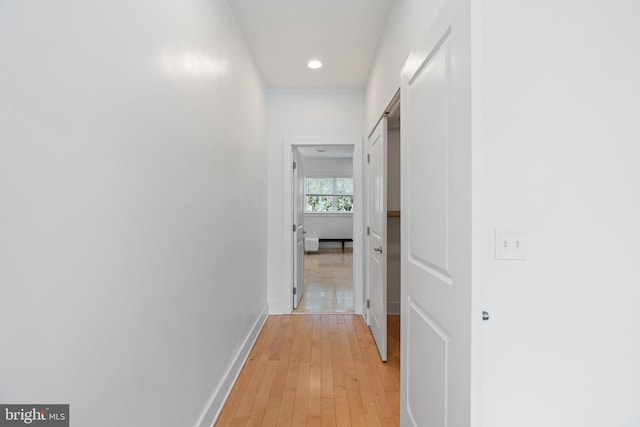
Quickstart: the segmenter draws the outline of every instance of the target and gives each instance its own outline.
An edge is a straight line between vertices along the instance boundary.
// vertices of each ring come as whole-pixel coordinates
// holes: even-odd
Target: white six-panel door
[[[367,171],[369,195],[367,204],[369,224],[369,235],[367,240],[368,274],[368,297],[369,301],[368,320],[382,360],[387,361],[387,118],[383,117],[374,130],[369,138],[368,145],[368,153],[369,159],[366,165]]]
[[[470,85],[468,5],[463,6],[464,2],[449,1],[431,28],[423,45],[412,53],[403,72],[401,91],[402,129],[401,140],[402,198],[402,267],[401,382],[401,424],[405,426],[428,427],[466,427],[470,426],[471,314],[471,190]]]

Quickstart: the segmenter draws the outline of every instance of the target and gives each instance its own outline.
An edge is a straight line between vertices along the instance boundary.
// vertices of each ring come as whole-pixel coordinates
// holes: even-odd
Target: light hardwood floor
[[[340,250],[322,249],[319,253],[305,254],[304,261],[304,293],[299,307],[294,311],[299,312],[320,313],[324,312],[341,313],[353,313],[353,253],[349,247],[344,253]]]
[[[372,336],[361,316],[345,314],[274,315],[269,317],[221,413],[215,426],[399,426],[400,328],[400,316],[388,316],[388,362],[381,362]]]

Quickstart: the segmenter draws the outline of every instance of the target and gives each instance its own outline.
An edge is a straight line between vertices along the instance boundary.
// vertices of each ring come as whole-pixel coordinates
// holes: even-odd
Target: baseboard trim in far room
[[[234,385],[265,323],[268,316],[269,306],[267,303],[259,315],[247,336],[241,346],[232,363],[214,392],[207,406],[196,425],[198,427],[212,427],[219,416]]]

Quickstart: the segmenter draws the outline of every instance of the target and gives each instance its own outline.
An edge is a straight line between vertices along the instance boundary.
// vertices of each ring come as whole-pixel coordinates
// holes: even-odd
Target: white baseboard
[[[198,427],[212,427],[217,419],[251,351],[256,340],[266,321],[268,314],[268,305],[266,305],[256,320],[249,333],[243,342],[231,365],[211,397],[207,406],[196,425]]]
[[[399,302],[392,302],[388,301],[387,304],[387,314],[394,315],[399,315],[401,312],[401,303]]]

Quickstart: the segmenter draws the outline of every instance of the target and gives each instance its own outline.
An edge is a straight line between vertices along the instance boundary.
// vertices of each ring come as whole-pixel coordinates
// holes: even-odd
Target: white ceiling
[[[298,150],[303,157],[322,158],[353,158],[353,146],[338,146],[323,145],[321,146],[310,146],[298,147]]]
[[[365,86],[391,5],[393,0],[229,0],[230,5],[251,52],[268,86],[272,88],[361,88]],[[318,70],[312,70],[307,67],[307,61],[315,58],[321,60],[324,66]]]

